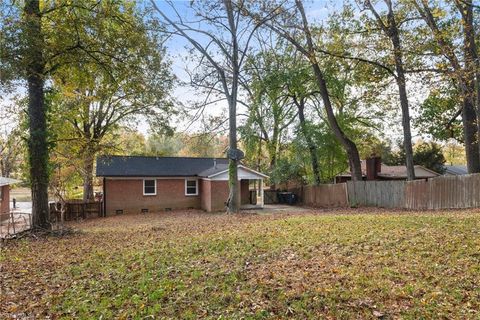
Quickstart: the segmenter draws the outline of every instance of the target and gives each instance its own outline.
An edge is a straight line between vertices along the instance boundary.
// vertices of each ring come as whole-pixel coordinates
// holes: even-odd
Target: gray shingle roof
[[[468,174],[468,171],[466,166],[458,165],[446,165],[445,168],[446,169],[445,174],[456,175],[463,175]]]
[[[158,157],[136,156],[101,156],[97,158],[96,175],[107,177],[161,177],[184,176],[198,176],[205,177],[212,174],[223,171],[227,168],[228,163],[228,159],[222,158],[201,158],[179,157]],[[216,161],[216,169],[214,166],[214,161]]]

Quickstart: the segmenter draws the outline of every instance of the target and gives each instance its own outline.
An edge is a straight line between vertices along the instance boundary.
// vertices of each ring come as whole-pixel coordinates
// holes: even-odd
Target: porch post
[[[263,179],[259,179],[260,198],[261,198],[260,205],[263,209],[264,205],[264,194],[263,183]]]

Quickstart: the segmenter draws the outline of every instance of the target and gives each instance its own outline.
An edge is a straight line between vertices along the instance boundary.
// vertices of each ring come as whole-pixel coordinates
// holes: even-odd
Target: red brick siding
[[[225,210],[225,204],[228,199],[229,193],[228,181],[211,181],[211,211],[220,211]]]
[[[114,180],[106,179],[106,211],[107,215],[115,214],[117,210],[123,210],[123,213],[140,213],[142,209],[146,208],[151,212],[163,211],[167,208],[176,209],[195,208],[200,209],[201,203],[200,199],[201,189],[201,185],[199,180],[199,196],[185,196],[185,179],[157,179],[157,195],[143,196],[143,179],[116,179]]]
[[[2,197],[0,199],[0,213],[9,213],[10,209],[10,202],[9,204],[10,195],[9,197],[10,186],[6,185],[1,187],[1,193]]]

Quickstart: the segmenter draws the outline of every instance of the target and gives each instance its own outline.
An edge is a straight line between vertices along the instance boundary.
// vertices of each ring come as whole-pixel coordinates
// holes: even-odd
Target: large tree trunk
[[[347,137],[343,131],[338,123],[331,104],[329,97],[328,91],[324,77],[317,63],[312,64],[312,65],[319,89],[324,105],[326,111],[329,124],[332,129],[334,134],[339,141],[343,146],[347,154],[349,160],[349,164],[352,180],[357,181],[361,181],[363,178],[361,168],[361,162],[358,150],[355,143]]]
[[[231,61],[232,65],[232,81],[231,92],[228,96],[229,108],[229,150],[237,150],[237,136],[236,113],[239,71],[239,61],[238,54],[239,52],[236,25],[233,10],[233,6],[231,0],[223,0],[228,18],[230,30],[232,38],[232,57]],[[240,191],[240,185],[238,179],[238,166],[239,162],[238,159],[229,159],[229,192],[228,207],[227,211],[230,213],[235,213],[239,212],[240,206],[240,199],[239,195]],[[224,87],[225,93],[228,93],[228,89]]]
[[[49,177],[48,172],[48,150],[46,116],[46,107],[44,101],[44,71],[45,65],[43,55],[43,42],[41,30],[41,16],[38,0],[26,0],[24,8],[26,49],[25,60],[27,74],[28,92],[28,117],[29,131],[28,144],[31,188],[32,198],[32,227],[35,229],[49,229],[48,184]]]
[[[92,148],[88,147],[87,146],[84,158],[83,169],[83,201],[90,201],[94,200],[93,179],[94,160],[95,154]]]
[[[229,159],[229,179],[228,183],[229,187],[229,197],[227,203],[227,213],[238,213],[240,208],[239,185],[238,176],[238,167],[239,161],[236,159]],[[237,142],[236,119],[236,98],[230,97],[229,102],[229,150],[237,150]]]
[[[313,69],[314,73],[327,116],[329,124],[332,129],[335,136],[344,148],[348,156],[350,169],[352,180],[361,182],[362,178],[361,163],[359,153],[355,143],[346,136],[337,121],[330,99],[324,75],[321,70],[315,54],[315,50],[311,34],[302,1],[300,0],[296,0],[296,5],[301,14],[302,18],[304,32],[307,42],[308,50],[303,54],[306,54]],[[294,43],[298,47],[298,43]]]
[[[476,123],[477,119],[473,103],[472,97],[468,95],[468,93],[463,92],[463,105],[462,116],[464,139],[466,157],[467,163],[467,167],[468,173],[476,173],[480,172],[480,166],[479,147],[476,135],[477,131],[477,127]]]
[[[301,129],[307,144],[310,155],[311,160],[312,170],[314,177],[315,184],[318,185],[321,183],[321,178],[320,174],[318,158],[315,145],[307,129],[304,111],[305,104],[305,100],[303,98],[298,101],[294,99],[298,109],[298,113],[300,124]]]
[[[471,105],[476,114],[477,136],[476,145],[479,146],[480,138],[480,62],[478,59],[477,45],[476,44],[474,23],[473,14],[473,6],[471,0],[465,0],[461,2],[457,1],[457,5],[462,15],[463,22],[464,44],[465,66],[466,71],[465,74],[465,81],[467,93],[466,94],[466,100],[464,104]],[[473,170],[480,170],[480,168],[473,168]],[[477,159],[478,167],[480,164]],[[467,120],[471,122],[472,118]]]
[[[402,122],[404,141],[403,141],[406,158],[407,180],[415,180],[415,173],[413,157],[413,152],[411,131],[408,99],[406,87],[406,82],[404,68],[403,64],[402,49],[398,30],[393,11],[391,1],[388,2],[389,10],[388,14],[389,32],[389,36],[392,42],[394,50],[394,57],[397,76],[396,81],[398,87],[401,107],[402,115]]]

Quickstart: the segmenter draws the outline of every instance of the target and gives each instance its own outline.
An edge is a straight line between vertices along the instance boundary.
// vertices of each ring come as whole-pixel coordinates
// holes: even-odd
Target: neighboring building
[[[468,171],[466,166],[460,165],[447,165],[443,167],[445,168],[444,176],[445,175],[463,175],[468,174]]]
[[[164,210],[193,208],[202,209],[208,212],[224,210],[229,193],[228,180],[228,159],[175,157],[116,156],[102,156],[97,159],[96,175],[103,178],[103,189],[104,211],[107,215],[127,213],[154,212]],[[238,178],[240,182],[240,197],[242,205],[255,205],[263,208],[263,179],[268,178],[268,176],[239,164],[238,169]],[[250,182],[256,181],[257,191],[250,193]],[[254,200],[250,198],[252,194],[256,195]]]
[[[381,159],[378,157],[370,158],[366,160],[361,160],[361,165],[363,180],[407,180],[407,171],[406,166],[389,166],[381,163]],[[414,165],[416,179],[427,179],[436,177],[441,175],[440,174],[424,167],[420,165]],[[351,175],[349,171],[344,173],[336,176],[334,181],[337,183],[345,182],[351,179]]]
[[[2,177],[0,177],[0,214],[5,215],[3,214],[8,214],[10,211],[10,185],[16,183],[20,182],[20,181],[13,179]]]

